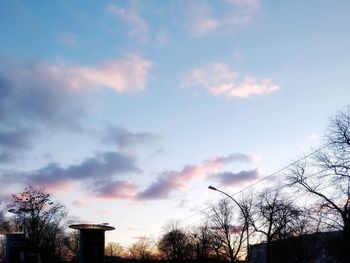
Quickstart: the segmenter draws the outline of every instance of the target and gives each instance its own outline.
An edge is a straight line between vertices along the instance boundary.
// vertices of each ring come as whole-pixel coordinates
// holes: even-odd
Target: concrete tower
[[[79,263],[104,263],[104,257],[105,235],[105,231],[110,231],[116,228],[102,224],[75,224],[68,227],[75,229],[80,231],[80,238],[79,259]]]

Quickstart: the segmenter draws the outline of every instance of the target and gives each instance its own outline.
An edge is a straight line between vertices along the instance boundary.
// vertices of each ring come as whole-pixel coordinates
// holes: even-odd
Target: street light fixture
[[[247,254],[249,257],[249,229],[248,220],[248,216],[246,212],[239,202],[230,195],[223,191],[212,186],[209,186],[208,189],[219,192],[223,194],[232,200],[238,206],[242,213],[245,220],[244,228],[246,229],[247,235]]]
[[[11,208],[13,209],[9,209],[8,212],[10,213],[17,214],[17,215],[22,213],[18,210],[16,209]]]
[[[23,209],[19,208],[19,209],[12,208],[8,210],[8,212],[13,214],[17,215],[20,220],[21,220],[20,217],[24,212]],[[22,226],[21,227],[18,223],[17,227],[17,231],[19,232],[23,232],[21,233],[25,234],[25,215],[24,217],[24,221]]]

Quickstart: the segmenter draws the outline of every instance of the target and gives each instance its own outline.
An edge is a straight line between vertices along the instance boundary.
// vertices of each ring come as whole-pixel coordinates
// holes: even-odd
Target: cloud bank
[[[189,165],[185,166],[182,170],[178,171],[166,171],[159,174],[156,180],[152,183],[145,189],[143,191],[139,192],[136,198],[140,200],[148,200],[165,199],[169,197],[172,193],[179,190],[183,190],[187,188],[191,182],[196,181],[201,181],[206,179],[213,174],[217,173],[226,165],[235,162],[254,162],[255,158],[256,157],[252,156],[239,153],[226,156],[218,157],[210,159],[204,161],[200,164],[196,165]],[[240,183],[246,180],[241,176],[241,180],[236,180],[236,183]],[[252,178],[246,178],[249,180]]]
[[[1,174],[1,181],[5,183],[11,184],[20,182],[26,185],[32,184],[40,186],[51,192],[65,190],[75,184],[88,190],[93,192],[98,196],[106,197],[111,195],[115,198],[119,198],[126,197],[127,193],[132,189],[132,184],[121,179],[127,174],[142,172],[137,166],[133,158],[117,152],[101,152],[92,157],[87,158],[80,163],[71,165],[64,167],[56,163],[51,163],[37,170],[29,172],[9,172]]]
[[[6,184],[19,184],[40,186],[51,192],[57,192],[71,190],[77,187],[82,188],[91,200],[95,198],[110,199],[123,199],[139,201],[143,201],[167,199],[174,193],[188,189],[191,183],[198,181],[211,180],[219,181],[223,186],[231,186],[252,181],[258,178],[258,170],[243,171],[236,173],[222,171],[225,166],[232,163],[253,163],[255,160],[255,156],[238,153],[226,156],[221,156],[205,160],[199,164],[193,165],[186,165],[181,170],[165,171],[159,173],[156,179],[145,188],[134,182],[138,180],[133,176],[138,175],[143,171],[137,166],[134,158],[119,152],[110,151],[98,153],[94,156],[85,159],[78,163],[70,165],[64,167],[56,163],[51,163],[39,169],[28,172],[24,172],[8,171],[0,175],[0,180]],[[79,206],[87,204],[81,200],[77,200],[72,204]]]
[[[66,63],[50,63],[43,61],[34,61],[21,63],[3,58],[0,63],[0,163],[14,159],[17,153],[29,148],[34,136],[38,136],[40,130],[49,128],[57,131],[57,128],[71,129],[79,129],[79,120],[87,112],[95,98],[94,94],[101,89],[109,89],[118,93],[136,92],[144,90],[152,62],[135,55],[131,55],[119,60],[110,60],[94,66],[86,65],[70,65]]]

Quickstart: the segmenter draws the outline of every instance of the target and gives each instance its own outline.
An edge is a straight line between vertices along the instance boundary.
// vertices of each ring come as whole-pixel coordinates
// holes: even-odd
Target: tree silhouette
[[[158,248],[165,258],[174,262],[182,262],[188,259],[193,258],[194,246],[189,235],[183,230],[179,226],[179,222],[175,221],[171,221],[164,227],[165,233],[161,237],[158,242]]]
[[[266,262],[269,263],[271,259],[271,252],[272,242],[278,240],[282,240],[287,238],[291,236],[294,231],[295,222],[298,221],[299,213],[298,209],[293,206],[291,202],[285,199],[281,198],[280,193],[277,191],[265,190],[259,197],[255,205],[252,213],[250,217],[251,226],[252,225],[256,232],[261,233],[265,237],[266,245]]]
[[[221,241],[223,247],[227,257],[230,259],[230,262],[235,262],[241,250],[241,247],[244,241],[245,221],[241,220],[237,222],[234,222],[234,211],[230,200],[226,199],[222,199],[218,204],[219,205],[212,206],[212,211],[210,215],[211,228],[214,230],[214,235],[216,239]]]
[[[31,186],[29,186],[22,192],[12,195],[13,203],[12,210],[17,210],[18,218],[23,228],[28,247],[31,250],[40,252],[44,259],[48,260],[58,253],[58,249],[62,246],[64,235],[63,220],[67,217],[67,212],[64,206],[57,202],[52,201],[49,194],[40,189],[36,189]]]
[[[350,249],[350,106],[346,111],[340,112],[333,117],[325,134],[325,146],[318,154],[309,160],[297,163],[291,170],[288,179],[290,185],[316,198],[316,204],[322,212],[327,215],[323,218],[328,225],[341,230],[343,235],[342,249],[343,253],[342,257],[344,262],[350,262],[350,257],[348,252]]]

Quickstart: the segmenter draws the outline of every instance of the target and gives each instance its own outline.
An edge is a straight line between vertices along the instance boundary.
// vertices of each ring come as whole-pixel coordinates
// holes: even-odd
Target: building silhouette
[[[338,231],[333,231],[329,232],[320,232],[288,238],[284,240],[280,240],[272,242],[271,249],[270,263],[307,263],[311,262],[316,263],[334,263],[341,262],[341,252],[342,232]],[[250,246],[250,253],[248,259],[248,263],[266,263],[266,243],[261,243]]]

